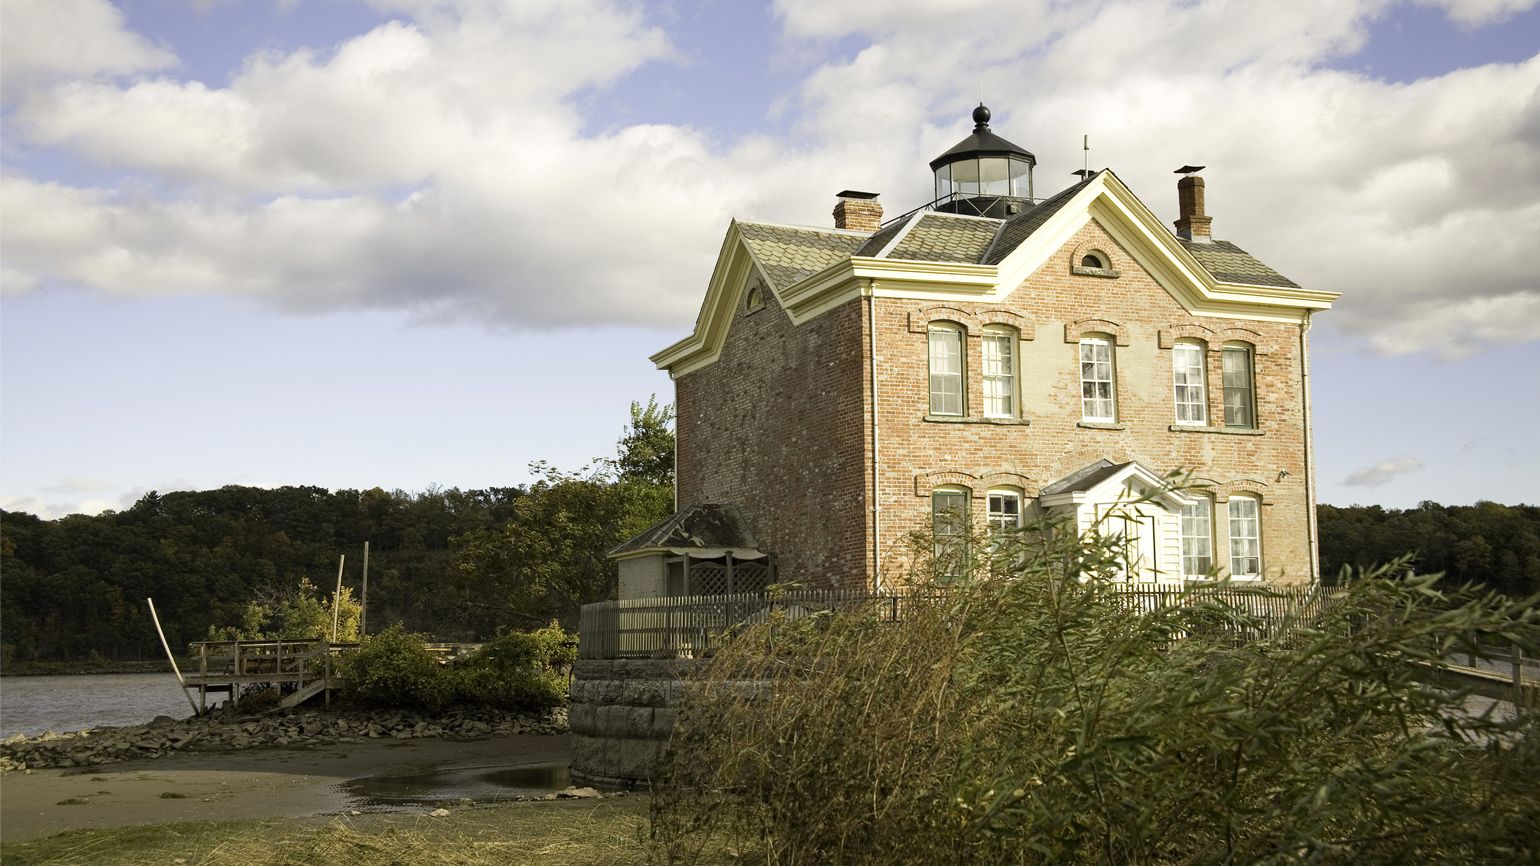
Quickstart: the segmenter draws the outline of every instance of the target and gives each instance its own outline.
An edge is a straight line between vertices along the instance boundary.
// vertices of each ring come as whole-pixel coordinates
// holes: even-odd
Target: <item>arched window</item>
[[[761,287],[756,283],[748,288],[746,295],[745,307],[747,312],[754,312],[764,307],[764,301]]]
[[[1254,355],[1252,345],[1241,342],[1226,342],[1222,349],[1223,387],[1224,391],[1224,419],[1226,427],[1247,428],[1256,428],[1254,373]]]
[[[964,332],[960,325],[948,322],[931,323],[928,330],[930,415],[965,415],[964,362]]]
[[[1115,395],[1113,341],[1109,337],[1098,335],[1089,335],[1081,338],[1079,346],[1082,391],[1083,417],[1086,421],[1111,423],[1115,421]]]
[[[1260,578],[1262,568],[1260,520],[1260,500],[1253,496],[1232,496],[1228,503],[1228,531],[1230,546],[1230,570],[1233,578]]]
[[[1106,268],[1106,263],[1097,252],[1093,251],[1084,255],[1081,260],[1081,266],[1085,268],[1100,269]]]
[[[1015,329],[999,325],[985,326],[982,341],[984,416],[998,418],[1014,418],[1018,413],[1017,355],[1018,335]]]
[[[1205,382],[1205,347],[1197,341],[1183,341],[1175,344],[1172,352],[1174,377],[1176,424],[1203,425],[1207,423],[1206,405],[1207,401]]]
[[[936,560],[938,576],[958,576],[965,573],[967,569],[970,520],[970,490],[960,486],[948,486],[935,489],[932,493],[933,552]]]

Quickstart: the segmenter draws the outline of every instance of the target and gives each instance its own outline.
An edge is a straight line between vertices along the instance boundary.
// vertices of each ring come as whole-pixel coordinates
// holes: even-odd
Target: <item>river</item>
[[[160,714],[184,719],[193,713],[174,675],[167,673],[48,676],[17,676],[0,678],[0,739],[19,733],[35,735],[48,731],[62,732],[106,726],[123,726],[145,724]]]

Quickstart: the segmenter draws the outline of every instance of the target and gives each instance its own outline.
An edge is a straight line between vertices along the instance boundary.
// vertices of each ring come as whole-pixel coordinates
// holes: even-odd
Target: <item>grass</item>
[[[8,866],[99,866],[103,864],[184,864],[188,866],[355,866],[490,866],[494,864],[541,864],[545,866],[640,866],[648,861],[642,843],[649,805],[646,796],[595,801],[515,803],[489,808],[455,810],[445,819],[419,814],[368,814],[349,817],[162,824],[100,830],[70,831],[49,837],[0,846],[0,859]]]

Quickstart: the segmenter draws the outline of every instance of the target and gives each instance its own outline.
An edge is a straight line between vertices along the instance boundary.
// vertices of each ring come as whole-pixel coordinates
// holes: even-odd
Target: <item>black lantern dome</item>
[[[990,110],[981,103],[971,114],[975,124],[973,133],[929,163],[935,177],[935,199],[932,204],[934,210],[1001,218],[1023,211],[1032,204],[1033,194],[1032,172],[1037,160],[1032,153],[993,133],[989,127]]]

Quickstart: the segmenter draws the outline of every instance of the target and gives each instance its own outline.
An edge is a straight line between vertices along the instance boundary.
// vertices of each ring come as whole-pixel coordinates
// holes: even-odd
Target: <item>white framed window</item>
[[[1080,356],[1083,414],[1084,421],[1115,422],[1115,398],[1113,344],[1111,340],[1104,337],[1083,337],[1079,343]]]
[[[1002,533],[1020,529],[1022,525],[1022,498],[1020,492],[1012,489],[998,489],[987,492],[987,521],[991,533]]]
[[[1001,326],[990,326],[985,329],[982,340],[984,413],[986,417],[1006,418],[1017,417],[1017,335],[1014,329]]]
[[[1228,531],[1230,547],[1230,571],[1234,578],[1252,578],[1261,576],[1260,500],[1252,496],[1233,496],[1228,503]]]
[[[1194,342],[1181,342],[1173,347],[1174,388],[1176,423],[1188,425],[1202,425],[1207,423],[1205,375],[1205,352],[1202,344]]]
[[[1185,578],[1194,579],[1208,577],[1213,567],[1213,537],[1212,504],[1208,497],[1199,495],[1192,504],[1183,507],[1181,514],[1182,573]]]
[[[949,323],[937,323],[930,326],[928,335],[929,357],[929,413],[935,415],[965,415],[963,332],[962,327]]]
[[[1222,347],[1222,358],[1224,409],[1224,422],[1227,427],[1256,428],[1253,351],[1249,345],[1242,343],[1229,343]]]
[[[964,487],[943,487],[932,491],[932,520],[934,540],[933,552],[938,564],[938,574],[953,576],[959,575],[966,570],[968,555],[968,542],[970,522],[970,492]]]

